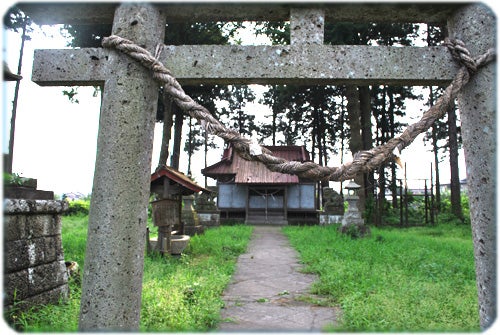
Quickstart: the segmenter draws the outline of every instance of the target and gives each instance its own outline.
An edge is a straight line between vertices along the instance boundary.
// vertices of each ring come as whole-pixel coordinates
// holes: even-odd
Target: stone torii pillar
[[[68,66],[76,71],[73,78],[67,78],[67,84],[75,85],[94,79],[104,86],[100,116],[95,169],[90,211],[79,324],[79,329],[83,331],[112,330],[139,330],[146,227],[154,128],[159,86],[141,65],[125,55],[110,51],[99,54],[102,59],[92,55],[90,48],[88,58],[101,64],[99,71],[92,72],[92,67],[80,64],[72,57],[50,59],[60,66]],[[135,41],[154,53],[157,43],[163,43],[166,21],[161,11],[156,6],[130,3],[119,5],[116,9],[111,32]]]
[[[467,174],[467,182],[474,249],[479,306],[480,325],[483,330],[491,326],[497,316],[497,273],[496,266],[497,262],[496,205],[496,169],[497,139],[496,130],[497,120],[495,100],[496,96],[496,63],[490,63],[479,71],[462,90],[457,98],[462,121],[462,132]],[[490,48],[496,48],[496,19],[494,13],[487,7],[481,4],[472,4],[455,11],[448,21],[448,28],[450,37],[465,41],[470,52],[475,56],[480,55]]]
[[[97,144],[97,153],[91,202],[79,324],[79,330],[138,330],[139,326],[146,229],[154,128],[159,86],[141,65],[124,55],[111,51],[108,56],[108,69],[104,87]],[[112,32],[138,42],[152,52],[158,43],[163,43],[166,22],[161,12],[153,6],[133,4],[124,4],[117,7],[114,18]]]

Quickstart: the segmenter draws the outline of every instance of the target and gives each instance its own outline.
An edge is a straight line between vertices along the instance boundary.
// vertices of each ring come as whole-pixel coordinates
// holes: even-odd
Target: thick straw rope
[[[164,89],[184,112],[198,120],[209,133],[220,137],[233,145],[237,153],[246,160],[252,160],[262,162],[271,171],[296,175],[303,178],[325,181],[340,181],[354,178],[358,173],[365,173],[377,168],[387,161],[395,157],[394,151],[401,151],[413,142],[417,136],[431,127],[434,122],[445,114],[449,105],[454,100],[461,89],[477,71],[481,67],[492,61],[496,57],[493,48],[474,60],[462,41],[447,39],[444,44],[448,47],[454,59],[462,65],[451,83],[445,90],[434,106],[424,113],[419,121],[407,127],[400,136],[391,139],[384,144],[369,150],[356,152],[352,161],[337,167],[325,167],[312,162],[289,161],[275,156],[267,149],[260,147],[262,154],[252,154],[255,145],[252,141],[240,135],[237,131],[227,128],[211,115],[207,109],[196,102],[184,92],[181,86],[168,69],[147,51],[129,40],[114,35],[103,39],[102,45],[106,48],[115,48],[141,63],[145,67],[153,71],[153,77],[163,85]]]

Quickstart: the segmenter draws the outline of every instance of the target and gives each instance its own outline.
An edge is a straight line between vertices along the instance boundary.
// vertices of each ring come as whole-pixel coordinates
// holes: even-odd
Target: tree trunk
[[[349,126],[351,131],[351,136],[349,144],[349,148],[353,155],[357,152],[363,149],[363,142],[361,133],[360,110],[360,98],[359,94],[358,87],[353,85],[348,85],[346,88],[347,107],[348,117]],[[363,190],[358,193],[359,195],[358,207],[361,213],[365,208],[365,203],[366,199],[364,190],[365,188],[364,178],[363,174],[358,174],[354,179],[355,182],[361,186],[361,190]]]
[[[173,121],[173,111],[172,113],[174,102],[164,94],[163,97],[164,112],[163,127],[162,141],[160,151],[158,166],[159,167],[167,164],[168,157],[169,153],[169,144],[171,137],[171,129]]]
[[[342,95],[341,100],[341,108],[340,123],[341,121],[340,129],[341,133],[340,136],[341,144],[340,159],[340,163],[344,165],[344,161],[345,141],[345,111],[346,113],[345,106],[345,99],[344,95]],[[343,183],[344,182],[340,181],[340,194],[343,195]]]
[[[170,162],[171,167],[178,170],[179,169],[179,165],[182,137],[182,130],[184,118],[182,113],[176,104],[173,104],[173,113],[175,114],[174,137],[174,141],[173,150],[171,158],[171,164]]]
[[[459,174],[458,157],[458,141],[457,136],[456,115],[455,104],[452,104],[448,110],[448,121],[449,139],[450,161],[450,192],[451,210],[453,214],[463,221],[464,220],[461,203],[460,184]]]
[[[384,223],[383,218],[385,210],[385,194],[386,186],[385,169],[385,165],[383,165],[379,167],[379,174],[378,179],[379,191],[377,199],[377,206],[376,225],[381,227]]]
[[[188,158],[187,175],[190,176],[192,175],[191,167],[193,150],[193,131],[192,118],[190,115],[189,120],[189,124],[188,143]]]
[[[432,128],[431,132],[433,151],[434,157],[435,179],[435,190],[436,204],[436,208],[438,212],[440,211],[441,203],[440,179],[439,176],[439,148],[437,143],[438,141],[438,136],[437,123],[435,123]],[[434,105],[434,94],[433,87],[429,85],[429,105],[432,106]]]
[[[392,200],[392,208],[398,208],[397,189],[396,168],[396,164],[393,160],[390,164],[391,173],[391,177],[390,188]],[[388,88],[389,106],[389,116],[390,138],[395,138],[395,119],[394,121],[395,110],[393,92]]]
[[[277,124],[276,126],[277,118],[277,112],[275,108],[273,106],[272,115],[272,145],[275,146],[276,144],[276,134]]]
[[[20,80],[17,80],[16,82],[14,94],[13,105],[10,124],[9,150],[7,157],[6,168],[6,173],[12,173],[13,156],[15,136],[15,130],[17,109],[17,105],[19,93],[20,85]],[[25,19],[22,30],[21,42],[17,72],[18,76],[21,74],[22,66],[22,62],[25,42],[27,39],[26,30],[27,32],[27,22]]]
[[[371,101],[370,86],[359,86],[360,104],[360,109],[361,113],[360,118],[361,126],[361,130],[363,145],[363,150],[370,150],[373,146],[372,129],[372,123],[371,119],[372,115],[371,105]],[[369,204],[374,205],[374,191],[375,183],[374,170],[364,174],[364,182],[365,207]],[[375,218],[371,217],[367,217],[367,220],[371,221]]]

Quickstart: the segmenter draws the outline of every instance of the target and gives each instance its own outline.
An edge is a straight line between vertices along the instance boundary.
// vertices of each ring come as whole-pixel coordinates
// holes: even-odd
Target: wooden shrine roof
[[[223,176],[234,176],[234,183],[249,184],[294,184],[299,183],[299,176],[269,171],[264,164],[256,161],[247,161],[234,152],[232,145],[224,150],[221,161],[218,162],[202,170],[202,173],[206,176],[216,179]],[[275,156],[286,159],[290,161],[298,161],[302,162],[310,160],[309,153],[304,146],[263,146],[271,151]]]
[[[180,186],[182,195],[187,195],[200,192],[201,191],[210,193],[211,191],[204,188],[193,181],[189,177],[175,169],[171,167],[167,166],[163,166],[155,171],[151,176],[151,183],[152,187],[163,183],[163,178],[168,178],[171,182]]]

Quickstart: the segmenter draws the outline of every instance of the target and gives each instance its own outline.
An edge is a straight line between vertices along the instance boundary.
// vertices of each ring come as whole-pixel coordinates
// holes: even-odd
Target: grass
[[[284,231],[289,237],[292,244],[299,252],[306,271],[318,274],[320,279],[313,287],[313,293],[320,295],[321,300],[315,303],[342,307],[342,318],[338,326],[329,331],[425,332],[429,331],[460,332],[480,331],[479,324],[471,232],[469,226],[440,225],[436,227],[394,228],[373,228],[369,238],[354,239],[338,234],[336,226],[285,227]],[[179,258],[152,256],[145,257],[140,330],[144,332],[196,332],[213,330],[220,320],[221,294],[230,279],[237,256],[245,251],[252,227],[235,225],[211,229],[202,235],[193,237],[184,255]],[[77,282],[70,282],[71,300],[57,305],[45,306],[37,310],[16,313],[8,316],[17,330],[29,332],[73,332],[77,330],[81,289]],[[63,244],[66,260],[75,260],[83,268],[87,225],[87,216],[63,217]]]
[[[203,235],[193,236],[186,254],[179,258],[170,258],[150,257],[146,258],[142,303],[141,331],[207,331],[215,328],[220,320],[220,310],[223,306],[222,293],[231,278],[238,255],[244,252],[253,227],[245,226],[224,226],[219,228],[209,229]]]
[[[245,226],[222,227],[209,229],[202,235],[192,237],[189,245],[182,257],[161,257],[157,255],[145,256],[140,330],[146,332],[205,331],[211,330],[218,324],[223,303],[221,296],[231,277],[238,255],[244,252],[253,227]],[[79,282],[72,281],[70,285],[71,297],[69,301],[55,305],[49,305],[25,312],[18,311],[6,317],[15,329],[27,332],[74,332],[78,330],[78,322],[81,293]],[[84,259],[88,217],[82,215],[63,217],[62,241],[66,260],[76,260],[82,269],[84,265]]]
[[[306,264],[305,271],[319,275],[319,280],[313,287],[313,293],[328,297],[331,305],[339,305],[342,309],[342,319],[339,325],[330,331],[454,331],[480,331],[471,232],[468,226],[443,225],[438,227],[401,229],[391,228],[371,228],[372,232],[371,237],[360,239],[352,239],[338,233],[337,226],[285,227],[284,232],[288,235],[293,246],[299,251],[302,262]]]

